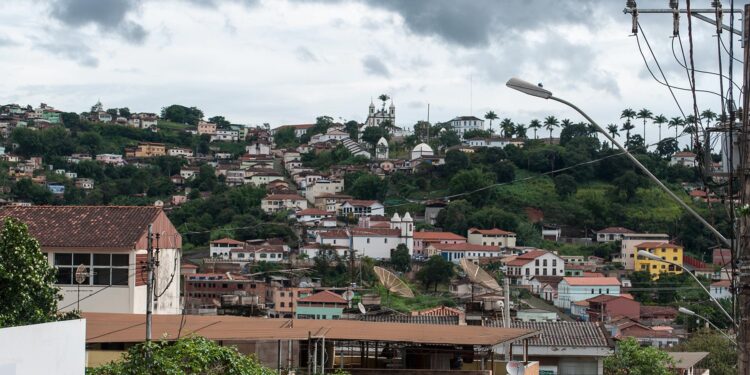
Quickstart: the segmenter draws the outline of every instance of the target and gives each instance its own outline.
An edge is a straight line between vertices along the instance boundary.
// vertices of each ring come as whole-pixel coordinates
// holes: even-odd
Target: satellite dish
[[[506,370],[508,375],[523,375],[525,371],[525,367],[523,363],[518,361],[509,361],[506,366]]]
[[[354,293],[352,290],[348,290],[342,294],[342,297],[347,301],[351,301],[353,298],[355,294]]]
[[[463,269],[472,283],[475,283],[494,291],[502,292],[502,289],[499,285],[495,278],[489,274],[480,267],[469,260],[464,258],[459,261],[459,266]]]
[[[394,274],[390,271],[378,266],[374,266],[373,269],[377,276],[379,280],[388,291],[400,296],[408,298],[414,298],[414,295],[411,289],[400,279]]]
[[[357,306],[358,306],[359,311],[363,314],[367,314],[367,312],[365,307],[360,301]]]
[[[82,284],[87,280],[85,279],[89,276],[85,265],[81,264],[77,268],[75,272],[75,280],[77,284]]]

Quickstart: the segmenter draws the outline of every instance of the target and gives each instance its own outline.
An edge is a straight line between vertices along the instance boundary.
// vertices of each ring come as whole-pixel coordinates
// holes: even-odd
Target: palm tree
[[[515,132],[516,138],[526,138],[527,128],[524,124],[517,124],[515,128]]]
[[[669,120],[668,125],[669,128],[674,127],[675,129],[675,139],[679,138],[678,137],[678,129],[684,125],[683,119],[680,117],[674,117]]]
[[[552,141],[552,131],[554,128],[559,126],[559,121],[556,117],[552,116],[549,116],[545,118],[544,123],[545,128],[549,131],[550,137],[549,135],[550,145]]]
[[[612,136],[610,137],[615,138],[619,136],[619,129],[617,125],[615,124],[611,124],[607,125],[607,132]]]
[[[542,126],[541,122],[537,119],[534,119],[530,121],[529,128],[533,129],[534,133],[534,138],[537,139],[537,130],[541,128]]]
[[[571,120],[567,119],[563,119],[560,124],[561,128],[565,129],[573,124]]]
[[[706,120],[708,125],[709,124],[718,117],[716,113],[709,109],[706,109],[699,114],[701,118]]]
[[[629,120],[631,120],[637,116],[637,114],[633,109],[627,108],[622,111],[620,118],[625,118]]]
[[[631,123],[630,119],[627,119],[625,123],[622,126],[621,130],[622,130],[626,132],[626,144],[629,143],[630,137],[630,130],[634,129],[636,127]]]
[[[512,134],[514,130],[515,125],[512,121],[512,120],[508,118],[504,118],[501,122],[500,125],[504,137],[510,137]]]
[[[668,120],[664,115],[660,114],[660,115],[654,117],[653,120],[654,123],[657,124],[659,132],[658,135],[658,141],[660,142],[662,138],[661,135],[662,125],[668,122]]]
[[[492,121],[499,118],[498,117],[497,114],[493,111],[488,111],[484,116],[484,118],[490,121],[489,125],[489,129],[491,133],[492,131]]]
[[[384,110],[386,102],[386,101],[391,98],[389,96],[385,94],[380,94],[382,95],[378,96],[378,99],[382,101],[382,106]]]
[[[646,136],[646,121],[647,119],[651,119],[653,118],[653,114],[650,110],[643,108],[636,114],[636,117],[643,120],[643,136],[644,142],[645,144]]]

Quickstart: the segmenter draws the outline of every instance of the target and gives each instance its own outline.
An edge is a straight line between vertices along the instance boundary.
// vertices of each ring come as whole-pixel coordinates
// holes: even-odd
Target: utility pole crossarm
[[[637,14],[674,14],[675,12],[687,14],[687,9],[650,9],[630,8],[626,8],[622,11],[626,14],[632,14],[637,11]],[[716,9],[709,8],[707,9],[691,9],[690,15],[715,26],[716,26],[718,22],[702,14],[716,14]],[[738,36],[742,36],[741,30],[734,29],[729,26],[721,24],[721,28]],[[736,9],[732,12],[731,10],[723,9],[722,8],[721,13],[731,13],[742,14],[742,10]]]

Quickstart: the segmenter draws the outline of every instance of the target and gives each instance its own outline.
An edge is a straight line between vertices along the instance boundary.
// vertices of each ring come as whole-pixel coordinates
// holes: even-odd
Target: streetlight
[[[703,320],[713,327],[714,329],[718,331],[728,339],[729,339],[736,347],[737,343],[734,338],[727,334],[727,333],[720,329],[713,323],[705,317],[698,314],[688,309],[683,307],[679,307],[678,310],[681,313],[689,316],[693,316],[699,318]]]
[[[565,104],[578,112],[585,118],[614,145],[619,149],[645,174],[661,188],[675,201],[700,222],[722,241],[726,245],[731,247],[732,243],[694,210],[670,190],[628,151],[611,137],[605,130],[583,111],[573,104],[565,100],[553,96],[551,91],[543,88],[539,85],[536,85],[517,78],[511,78],[506,84],[506,86],[529,95],[545,99],[550,99]]]
[[[653,260],[663,262],[681,268],[686,273],[693,277],[694,279],[709,296],[712,302],[714,302],[720,309],[729,319],[736,327],[738,325],[733,318],[724,308],[713,296],[710,292],[693,273],[686,269],[680,264],[675,262],[664,259],[654,254],[644,250],[639,250],[637,254],[639,256]]]

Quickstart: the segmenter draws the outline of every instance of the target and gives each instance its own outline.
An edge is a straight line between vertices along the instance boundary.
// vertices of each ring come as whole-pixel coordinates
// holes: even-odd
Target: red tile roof
[[[216,240],[209,242],[212,244],[220,244],[239,245],[244,245],[244,243],[245,242],[236,240],[229,238],[221,238],[223,239]]]
[[[381,203],[376,200],[353,200],[349,199],[351,200],[346,200],[343,204],[349,203],[350,205],[355,206],[360,206],[367,207]]]
[[[443,240],[466,240],[466,237],[461,236],[457,234],[450,232],[425,232],[419,231],[421,232],[414,232],[413,236],[415,240],[428,240],[426,241],[432,240],[436,241]]]
[[[621,286],[620,282],[617,278],[613,277],[564,277],[563,280],[572,286]]]
[[[551,254],[550,252],[542,250],[532,250],[528,252],[523,254],[522,254],[517,257],[517,259],[525,259],[532,260],[547,254]]]
[[[496,228],[490,229],[484,229],[470,228],[467,233],[471,234],[476,233],[484,235],[516,235],[514,234],[516,233]]]
[[[299,195],[295,194],[272,194],[265,197],[264,200],[305,200],[305,198]]]
[[[622,227],[607,227],[596,232],[599,233],[605,233],[622,234],[626,234],[635,233],[635,232],[629,229]]]
[[[710,284],[711,287],[723,287],[727,288],[731,286],[731,281],[729,280],[722,280]]]
[[[634,246],[637,248],[653,249],[656,248],[675,248],[680,249],[683,247],[682,246],[677,245],[666,242],[644,242]]]
[[[448,244],[436,243],[431,243],[430,246],[436,249],[443,251],[480,251],[496,252],[500,249],[496,246],[488,246],[475,244],[465,243]]]
[[[298,303],[332,303],[345,304],[348,302],[344,298],[337,294],[327,290],[325,290],[312,295],[298,300]]]
[[[328,230],[330,231],[326,231],[320,232],[318,233],[321,238],[326,239],[339,239],[343,238],[345,239],[350,238],[345,230]]]
[[[30,234],[36,238],[43,247],[87,247],[112,248],[133,247],[146,233],[148,224],[154,223],[159,215],[164,213],[161,208],[149,206],[33,206],[29,207],[7,206],[0,208],[0,218],[13,217],[27,224]]]
[[[353,236],[377,236],[390,237],[394,236],[398,237],[401,233],[399,229],[381,228],[364,228],[354,227],[356,228],[351,228],[351,232]]]

